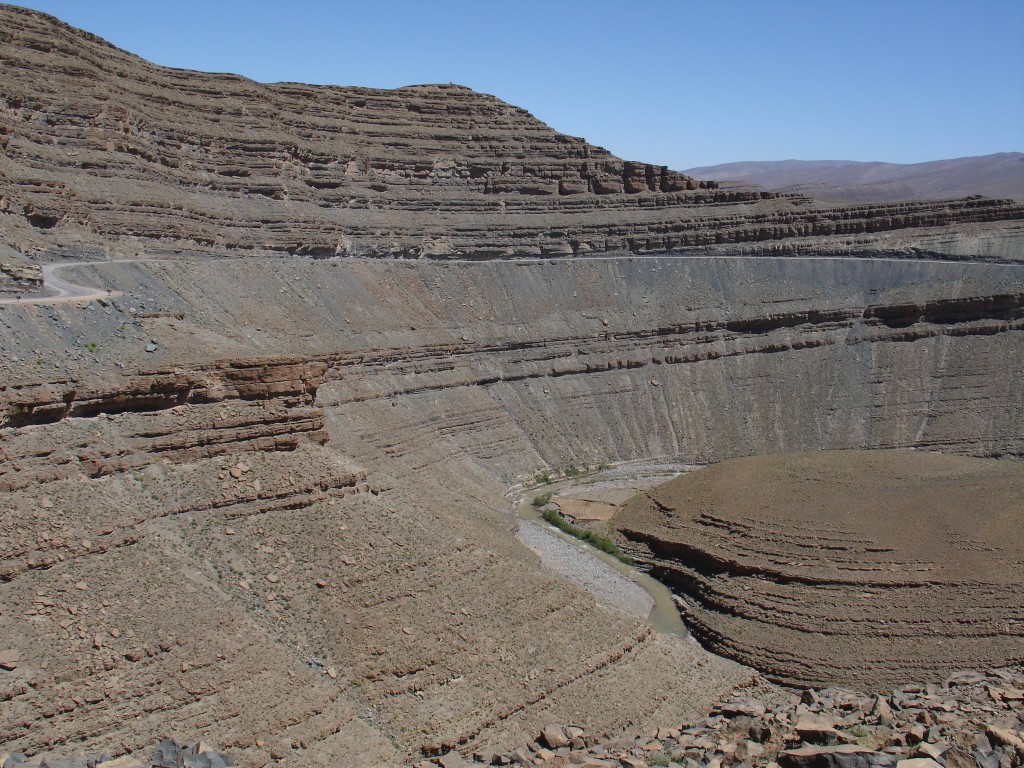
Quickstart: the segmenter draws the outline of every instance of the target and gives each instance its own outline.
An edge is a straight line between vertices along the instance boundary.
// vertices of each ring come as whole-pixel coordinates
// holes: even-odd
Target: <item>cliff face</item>
[[[0,261],[0,293],[27,292],[38,290],[43,284],[41,270],[38,265],[27,263]]]
[[[255,83],[236,76],[205,74],[157,67],[39,13],[0,7],[0,148],[0,211],[10,238],[23,248],[49,246],[133,253],[145,249],[315,255],[491,256],[622,251],[648,252],[745,244],[760,252],[771,244],[833,239],[832,247],[845,248],[883,232],[1019,221],[1024,213],[1021,203],[988,200],[827,208],[803,197],[725,189],[657,166],[623,161],[580,139],[558,134],[522,110],[459,86],[427,85],[393,90]]]
[[[628,163],[546,128],[521,111],[458,87],[428,86],[391,91],[275,85],[154,67],[39,14],[4,7],[0,12],[3,112],[0,231],[10,242],[41,251],[120,256],[179,251],[254,258],[115,260],[64,272],[100,289],[99,300],[33,305],[0,302],[0,635],[19,660],[0,676],[0,743],[32,752],[59,745],[118,751],[144,748],[170,733],[204,736],[254,767],[278,758],[309,766],[390,765],[423,755],[522,743],[547,722],[576,722],[597,736],[692,719],[755,673],[606,607],[546,570],[514,538],[508,494],[540,469],[655,458],[704,463],[740,455],[828,448],[924,447],[996,457],[1023,454],[1024,283],[1016,265],[820,257],[837,255],[1020,259],[1022,236],[1016,204],[979,200],[888,207],[826,208],[808,200],[717,189],[655,167]],[[585,254],[671,247],[707,249],[717,257],[442,261],[280,258],[264,256]],[[746,258],[779,253],[807,259]]]

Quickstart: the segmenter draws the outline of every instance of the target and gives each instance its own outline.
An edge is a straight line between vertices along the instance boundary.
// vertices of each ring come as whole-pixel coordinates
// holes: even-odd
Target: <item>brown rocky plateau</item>
[[[542,565],[517,539],[513,502],[539,471],[651,459],[703,465],[739,456],[820,450],[918,448],[1014,461],[1024,455],[1024,206],[1009,200],[973,199],[841,207],[804,197],[731,189],[614,155],[548,128],[522,110],[458,86],[419,86],[388,91],[281,84],[160,68],[42,14],[2,5],[0,12],[0,431],[0,743],[7,752],[146,756],[164,739],[212,744],[242,766],[394,766],[431,758],[450,766],[475,754],[508,755],[556,722],[589,745],[698,722],[739,690],[772,701],[788,696],[749,667],[607,606]],[[986,607],[1005,605],[1013,585],[986,580]],[[60,279],[96,289],[85,297],[56,296],[58,261]],[[988,715],[1017,717],[1013,696]],[[978,752],[999,764],[1013,744]],[[9,295],[32,290],[35,304]]]
[[[733,459],[681,477],[631,500],[614,522],[634,557],[652,566],[659,579],[678,587],[687,598],[688,625],[706,647],[756,667],[786,684],[819,686],[839,682],[864,690],[882,690],[912,679],[937,680],[967,666],[1000,667],[1024,662],[1024,597],[1021,593],[1024,557],[1024,464],[916,451],[842,451]]]

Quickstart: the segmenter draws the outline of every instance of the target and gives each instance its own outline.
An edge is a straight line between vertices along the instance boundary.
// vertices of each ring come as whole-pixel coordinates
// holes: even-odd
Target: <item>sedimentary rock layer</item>
[[[6,461],[0,467],[0,490],[14,490],[79,474],[95,478],[143,467],[156,461],[180,463],[245,450],[289,451],[303,442],[326,443],[322,410],[311,406],[324,366],[287,360],[221,364],[210,370],[152,373],[92,387],[57,380],[42,384],[3,387],[0,427],[39,427],[25,432],[26,438],[4,447]],[[75,430],[72,425],[90,424],[96,419],[103,420],[105,429],[97,434],[91,427]]]
[[[814,247],[857,251],[871,244],[890,250],[914,252],[903,236],[886,242],[883,233],[974,228],[1017,231],[1024,212],[1021,203],[985,199],[840,207],[818,204],[808,198],[717,187],[658,166],[620,160],[601,148],[555,132],[523,110],[455,85],[422,85],[392,90],[256,83],[236,76],[207,74],[157,67],[42,14],[5,6],[0,11],[0,217],[9,241],[25,249],[64,248],[133,255],[140,249],[242,253],[470,257],[622,251],[647,252],[740,245],[758,253]]]
[[[596,735],[693,716],[750,673],[594,604],[592,599],[543,570],[514,539],[506,491],[545,466],[586,465],[659,455],[695,462],[770,450],[921,445],[991,455],[1022,453],[1024,391],[1012,361],[1021,358],[1020,276],[1013,266],[899,261],[626,258],[526,264],[275,259],[122,263],[80,268],[76,279],[125,292],[110,302],[0,307],[3,382],[0,470],[5,485],[0,630],[23,659],[14,673],[4,673],[0,740],[28,752],[82,743],[86,749],[139,749],[171,731],[198,734],[255,762],[271,748],[309,765],[391,764],[425,752],[517,744],[548,721],[579,722]]]
[[[293,258],[298,255],[492,256],[706,248],[719,253],[1020,259],[1023,237],[1016,203],[982,200],[830,209],[808,200],[721,189],[560,136],[515,107],[456,86],[422,86],[391,91],[258,83],[153,66],[40,14],[4,7],[0,12],[0,231],[5,241],[47,258],[60,252],[115,262],[81,267],[76,278],[112,292],[101,301],[0,307],[0,633],[19,663],[0,674],[0,742],[31,752],[56,747],[132,752],[168,735],[207,738],[253,766],[278,758],[301,766],[390,765],[427,754],[522,743],[547,722],[575,722],[597,738],[695,716],[754,673],[603,606],[547,571],[514,538],[508,493],[540,469],[655,457],[697,462],[768,451],[919,446],[998,457],[1024,454],[1023,282],[1015,266],[899,261],[644,258],[418,263],[377,259]],[[153,259],[205,254],[290,258]]]
[[[954,457],[931,452],[828,452],[734,459],[676,479],[629,502],[615,523],[629,550],[685,596],[687,622],[696,636],[711,649],[764,670],[771,678],[796,686],[841,682],[861,690],[879,690],[905,679],[939,680],[966,664],[995,668],[1024,660],[1024,621],[1021,562],[1024,524],[1020,503],[1024,489],[1024,467],[1021,463]]]
[[[38,265],[24,262],[7,262],[0,259],[0,294],[16,292],[30,292],[38,290],[42,285],[42,270]]]

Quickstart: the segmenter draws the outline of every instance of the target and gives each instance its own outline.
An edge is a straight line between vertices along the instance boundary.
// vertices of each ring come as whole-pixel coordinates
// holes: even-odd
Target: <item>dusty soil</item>
[[[792,684],[850,684],[871,690],[910,678],[933,680],[956,669],[1014,664],[1024,659],[1024,592],[1024,465],[1018,462],[952,456],[923,451],[845,451],[733,459],[681,477],[631,500],[613,523],[633,553],[687,596],[688,619],[695,634],[716,651],[751,664],[777,680]]]

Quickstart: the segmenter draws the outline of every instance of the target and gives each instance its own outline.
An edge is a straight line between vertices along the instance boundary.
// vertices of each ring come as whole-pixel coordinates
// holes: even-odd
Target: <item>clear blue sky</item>
[[[457,82],[521,106],[562,132],[582,136],[620,156],[680,168],[743,160],[840,159],[912,162],[1024,149],[1024,0],[360,0],[202,0],[24,0],[18,4],[49,12],[158,64],[201,70],[234,72],[261,81],[289,81],[388,88],[426,82]]]

